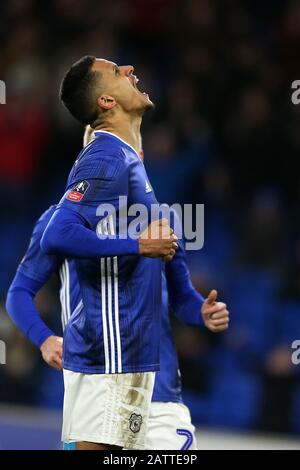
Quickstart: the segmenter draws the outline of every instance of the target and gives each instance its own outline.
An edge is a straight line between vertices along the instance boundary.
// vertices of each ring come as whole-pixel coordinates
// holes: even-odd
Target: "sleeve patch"
[[[68,194],[66,197],[69,201],[75,202],[79,202],[83,199],[84,195],[89,187],[89,183],[85,180],[78,183],[74,186],[74,187]]]

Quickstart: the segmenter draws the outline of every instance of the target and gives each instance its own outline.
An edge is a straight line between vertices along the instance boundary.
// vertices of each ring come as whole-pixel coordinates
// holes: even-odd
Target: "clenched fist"
[[[212,332],[216,333],[224,331],[228,328],[229,322],[229,312],[225,303],[221,302],[217,302],[217,298],[218,294],[216,290],[212,290],[205,301],[202,307],[201,311],[203,320],[206,327]]]
[[[166,262],[171,261],[174,256],[176,251],[178,248],[177,238],[174,234],[172,229],[170,228],[166,219],[160,219],[162,220],[157,220],[151,223],[139,238],[139,251],[140,255],[147,257],[161,257]]]
[[[58,370],[62,370],[62,350],[63,338],[55,336],[50,336],[43,343],[40,348],[43,358],[47,364],[54,368]]]

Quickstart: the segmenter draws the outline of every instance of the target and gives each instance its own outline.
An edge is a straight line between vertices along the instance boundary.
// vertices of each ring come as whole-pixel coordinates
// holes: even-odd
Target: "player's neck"
[[[98,125],[95,130],[110,132],[118,136],[119,137],[135,149],[138,154],[140,153],[141,149],[141,135],[140,130],[142,118],[141,117],[137,117],[130,120],[120,119],[109,122],[103,122]]]

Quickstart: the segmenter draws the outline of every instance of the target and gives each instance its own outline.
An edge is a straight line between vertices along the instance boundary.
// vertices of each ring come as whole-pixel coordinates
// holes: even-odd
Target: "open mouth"
[[[139,81],[139,79],[137,77],[133,76],[132,84],[135,89],[140,93],[145,96],[149,96],[148,95],[147,93],[140,90],[137,85]]]

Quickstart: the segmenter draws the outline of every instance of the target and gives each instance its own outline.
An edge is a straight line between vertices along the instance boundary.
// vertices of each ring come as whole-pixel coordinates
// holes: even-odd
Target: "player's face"
[[[130,65],[124,66],[119,66],[112,62],[97,58],[92,68],[101,72],[105,90],[104,93],[113,97],[118,105],[122,107],[126,112],[137,111],[142,111],[153,107],[154,106],[150,99],[148,94],[139,90],[137,86],[139,79],[133,74],[134,70],[134,67]]]

